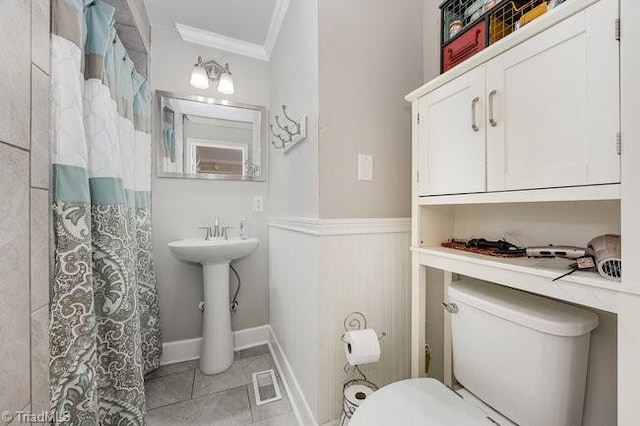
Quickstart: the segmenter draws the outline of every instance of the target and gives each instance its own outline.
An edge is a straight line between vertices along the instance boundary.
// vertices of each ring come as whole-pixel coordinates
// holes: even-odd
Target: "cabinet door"
[[[484,88],[484,66],[480,66],[430,93],[420,100],[419,105],[420,117],[418,150],[419,160],[418,192],[420,196],[480,192],[486,191],[485,115]]]
[[[620,161],[616,145],[619,123],[619,47],[614,34],[615,20],[618,15],[617,0],[603,0],[526,41],[487,63],[487,176],[488,190],[492,191],[615,183],[620,181]]]

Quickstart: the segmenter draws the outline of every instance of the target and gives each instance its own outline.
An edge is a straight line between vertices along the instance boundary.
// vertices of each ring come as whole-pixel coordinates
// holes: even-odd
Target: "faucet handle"
[[[210,240],[212,237],[212,231],[210,226],[200,226],[202,227],[198,227],[198,229],[202,229],[206,230],[206,233],[205,240]]]
[[[226,240],[228,240],[228,234],[227,230],[229,229],[233,229],[235,227],[231,226],[224,226],[223,224],[222,229],[222,237]]]

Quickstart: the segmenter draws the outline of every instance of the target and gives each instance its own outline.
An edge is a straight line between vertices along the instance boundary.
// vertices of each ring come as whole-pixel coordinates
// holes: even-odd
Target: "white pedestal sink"
[[[205,304],[203,324],[203,334],[201,346],[200,369],[204,374],[216,374],[227,370],[231,365],[234,359],[233,340],[231,328],[229,286],[229,265],[231,261],[248,255],[256,249],[259,241],[255,238],[243,239],[236,238],[227,240],[197,240],[189,239],[172,242],[168,244],[170,250],[176,258],[184,261],[199,263],[203,266],[204,286],[204,300]]]

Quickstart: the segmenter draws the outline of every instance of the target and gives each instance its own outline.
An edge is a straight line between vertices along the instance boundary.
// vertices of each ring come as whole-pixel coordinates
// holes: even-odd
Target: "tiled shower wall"
[[[50,134],[49,57],[50,35],[50,0],[0,0],[0,122],[0,411],[39,413],[49,407],[48,362],[48,315],[50,270],[49,249],[49,198],[50,176],[49,146]]]

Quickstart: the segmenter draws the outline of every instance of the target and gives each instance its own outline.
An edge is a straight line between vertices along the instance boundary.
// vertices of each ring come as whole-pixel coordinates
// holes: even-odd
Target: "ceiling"
[[[152,26],[160,26],[172,28],[177,23],[262,46],[267,42],[267,38],[277,0],[146,0],[149,16]]]

